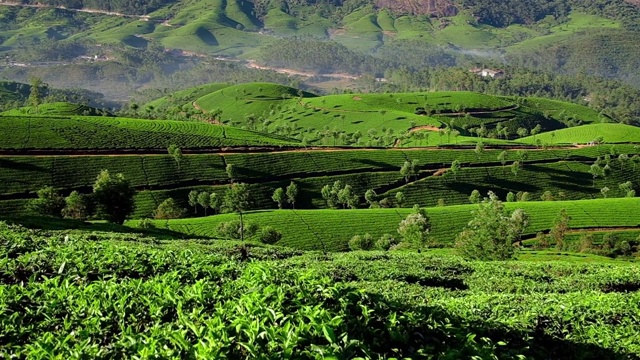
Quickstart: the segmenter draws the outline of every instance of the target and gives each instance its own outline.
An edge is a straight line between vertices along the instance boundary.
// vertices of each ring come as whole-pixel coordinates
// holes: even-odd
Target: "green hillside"
[[[572,128],[562,129],[541,134],[535,138],[531,137],[524,138],[519,140],[520,142],[534,144],[537,138],[544,143],[549,144],[574,144],[572,143],[584,144],[596,141],[600,139],[601,142],[612,143],[620,143],[637,142],[640,138],[640,128],[633,126],[622,124],[591,124]]]
[[[0,148],[5,149],[71,149],[112,149],[116,150],[131,149],[166,149],[169,145],[174,144],[182,148],[216,148],[230,146],[265,145],[294,145],[295,143],[286,139],[243,130],[196,122],[162,121],[101,117],[34,117],[0,116],[0,126],[7,134]]]
[[[37,108],[32,106],[14,109],[0,113],[0,116],[5,116],[9,117],[14,116],[72,116],[77,115],[86,116],[103,115],[102,111],[88,106],[64,102],[55,102],[39,105]]]
[[[353,236],[368,233],[377,238],[386,233],[395,235],[398,224],[411,210],[407,209],[369,209],[365,210],[287,210],[247,213],[244,218],[261,226],[271,225],[283,234],[283,238],[278,244],[295,248],[309,250],[343,251],[348,249],[347,243]],[[640,225],[640,216],[634,209],[640,205],[640,200],[635,198],[573,201],[507,203],[509,209],[523,208],[531,217],[531,222],[525,233],[530,234],[549,229],[561,209],[566,209],[571,218],[571,228],[635,227]],[[474,205],[455,206],[428,208],[427,213],[430,217],[432,226],[429,238],[435,243],[450,245],[469,220]],[[156,227],[169,229],[193,236],[217,237],[217,224],[237,218],[236,214],[225,214],[211,217],[154,222]],[[130,226],[135,226],[136,222],[130,222]]]
[[[486,142],[499,143],[506,138],[519,137],[518,132],[521,127],[529,131],[539,125],[542,132],[563,128],[570,125],[600,122],[600,115],[590,108],[577,104],[534,98],[519,99],[468,92],[441,92],[333,95],[317,96],[274,84],[254,83],[231,86],[197,98],[184,99],[185,107],[192,102],[205,112],[221,111],[221,122],[229,125],[294,137],[311,144],[334,145],[349,145],[390,146],[400,139],[397,144],[404,146],[413,146],[474,143],[478,140],[472,138],[478,129],[486,128],[485,137],[492,137]],[[431,133],[420,138],[414,136],[416,132]],[[457,136],[451,137],[453,130],[457,131]],[[438,134],[437,129],[448,130]]]

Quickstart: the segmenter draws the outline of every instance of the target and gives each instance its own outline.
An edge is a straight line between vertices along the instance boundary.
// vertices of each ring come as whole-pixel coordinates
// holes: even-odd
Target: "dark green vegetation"
[[[639,356],[637,323],[639,271],[634,263],[605,263],[595,255],[552,262],[468,262],[456,257],[405,252],[326,254],[228,242],[160,241],[147,237],[109,233],[33,231],[0,225],[2,259],[0,305],[4,356],[39,358],[84,356],[94,358],[161,356],[165,358],[227,357],[232,358],[350,358],[359,357],[512,358],[518,356],[537,358],[625,359]],[[545,255],[532,253],[527,257],[543,260]],[[568,260],[599,261],[593,265]]]

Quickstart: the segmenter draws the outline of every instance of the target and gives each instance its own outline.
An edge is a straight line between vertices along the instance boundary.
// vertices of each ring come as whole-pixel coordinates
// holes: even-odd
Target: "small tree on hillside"
[[[628,181],[619,185],[620,190],[623,192],[625,197],[635,197],[636,193],[634,189],[633,190],[633,185],[631,181]]]
[[[370,189],[365,192],[365,200],[371,209],[372,208],[379,207],[379,206],[375,200],[377,196],[376,192],[372,189]]]
[[[516,177],[517,177],[521,169],[521,165],[519,161],[514,161],[511,166],[511,170],[515,178]]]
[[[43,80],[37,77],[32,77],[30,80],[30,85],[31,85],[29,98],[28,99],[29,105],[35,109],[36,114],[40,113],[39,112],[39,106],[42,100],[42,95],[40,92],[42,85],[43,87]]]
[[[358,202],[359,201],[358,197],[354,192],[352,186],[347,184],[338,193],[338,199],[339,203],[343,205],[343,208],[349,207],[353,209],[357,208]]]
[[[235,183],[229,188],[228,188],[225,194],[224,204],[225,208],[232,212],[238,213],[240,218],[240,228],[241,240],[244,240],[244,224],[243,215],[244,211],[248,210],[250,205],[250,201],[248,185],[243,183]]]
[[[217,193],[213,192],[212,192],[209,197],[210,197],[209,206],[212,210],[213,215],[214,214],[219,213],[222,206],[222,201],[223,199]]]
[[[458,180],[457,179],[457,175],[459,172],[461,168],[461,164],[459,160],[454,160],[451,165],[450,172],[454,175],[454,179]]]
[[[232,183],[236,177],[236,175],[235,168],[233,164],[227,164],[225,169],[228,176],[231,181]]]
[[[485,147],[482,141],[478,141],[474,150],[475,153],[479,161],[481,155],[483,152],[485,148]]]
[[[404,193],[399,191],[399,192],[396,193],[395,197],[396,203],[399,208],[403,206],[405,202],[405,197]]]
[[[502,260],[511,259],[516,252],[513,243],[519,239],[529,220],[523,210],[511,214],[505,209],[503,204],[493,192],[489,192],[489,197],[484,199],[472,213],[473,217],[464,230],[457,236],[456,245],[459,252],[467,258],[483,260]]]
[[[406,183],[407,182],[408,182],[411,177],[417,175],[417,163],[414,159],[413,161],[405,161],[400,170],[400,174],[404,177]]]
[[[499,154],[497,158],[501,163],[503,167],[503,173],[504,171],[504,167],[506,166],[507,162],[508,152],[505,150]]]
[[[36,214],[49,216],[60,217],[63,209],[66,205],[65,200],[53,187],[47,186],[37,191],[37,198],[31,201],[30,206],[31,210]]]
[[[604,198],[607,198],[608,194],[610,190],[609,188],[605,186],[606,187],[604,187],[600,190]]]
[[[66,207],[62,211],[62,215],[65,217],[82,220],[86,219],[89,215],[89,206],[87,196],[81,194],[76,191],[72,191],[72,192],[65,200]]]
[[[198,204],[204,209],[205,217],[207,214],[207,210],[210,206],[210,194],[204,191],[198,194]]]
[[[415,205],[411,213],[404,219],[400,222],[397,231],[404,241],[414,247],[421,248],[425,246],[427,242],[430,230],[430,220],[426,212],[417,205]]]
[[[474,189],[469,197],[469,200],[471,204],[476,204],[480,202],[481,195],[479,191],[475,189]]]
[[[569,223],[571,219],[566,210],[567,209],[562,209],[559,214],[556,218],[552,227],[549,234],[551,238],[555,241],[557,250],[562,250],[564,247],[564,239],[567,232],[570,228]]]
[[[288,187],[286,189],[286,199],[289,204],[291,204],[292,208],[295,209],[295,205],[296,199],[298,195],[298,188],[297,184],[292,181]]]
[[[96,202],[98,213],[106,217],[108,221],[119,224],[125,223],[123,222],[133,211],[135,207],[134,198],[135,190],[126,179],[123,174],[119,173],[113,176],[107,170],[103,170],[98,176],[93,187],[94,198]]]
[[[182,151],[177,145],[173,144],[171,144],[167,149],[168,154],[173,158],[176,163],[178,170],[180,170],[180,166],[183,159],[183,155]]]
[[[194,207],[194,213],[198,214],[197,213],[198,197],[199,194],[197,190],[193,190],[189,192],[188,197],[188,205]]]
[[[186,210],[178,205],[173,198],[167,198],[158,206],[153,215],[155,219],[176,219],[184,217]]]
[[[279,209],[282,209],[282,205],[285,199],[285,197],[284,190],[281,188],[277,188],[274,192],[272,196],[272,200],[277,203]]]

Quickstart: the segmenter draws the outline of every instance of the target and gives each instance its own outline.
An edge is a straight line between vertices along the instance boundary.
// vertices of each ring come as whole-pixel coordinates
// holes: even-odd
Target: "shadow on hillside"
[[[48,172],[48,170],[40,166],[35,165],[26,163],[17,162],[12,160],[6,159],[0,159],[0,169],[13,169],[23,171],[44,172]]]
[[[205,238],[192,235],[188,235],[178,232],[166,229],[143,229],[105,222],[86,222],[78,220],[38,216],[21,216],[2,219],[8,223],[20,225],[32,229],[49,230],[53,231],[72,230],[92,231],[99,232],[128,233],[142,234],[160,239],[207,239]]]

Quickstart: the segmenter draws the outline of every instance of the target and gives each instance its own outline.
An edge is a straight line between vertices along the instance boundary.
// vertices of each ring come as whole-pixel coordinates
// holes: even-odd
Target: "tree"
[[[378,207],[378,205],[375,199],[376,199],[377,195],[375,191],[372,189],[370,189],[365,192],[365,200],[369,206],[371,208]]]
[[[373,237],[368,233],[363,236],[357,235],[353,236],[349,243],[348,243],[350,250],[354,251],[361,250],[369,250],[373,248],[374,244]]]
[[[193,190],[189,192],[188,197],[188,205],[194,207],[194,213],[198,214],[197,213],[198,197],[199,194],[197,190]]]
[[[404,219],[400,222],[397,231],[404,241],[414,247],[419,248],[424,247],[427,241],[431,227],[430,224],[430,220],[425,210],[416,205],[411,213]]]
[[[233,164],[227,164],[225,169],[228,176],[232,183],[234,180],[236,175],[235,170],[235,168]]]
[[[503,166],[503,170],[507,162],[508,152],[505,150],[499,154],[497,158],[501,163]]]
[[[511,170],[516,178],[521,168],[521,165],[519,161],[514,161],[511,166]]]
[[[326,201],[327,207],[334,209],[338,206],[339,202],[338,201],[338,194],[339,190],[336,192],[336,183],[340,189],[341,187],[340,181],[336,181],[333,186],[329,185],[325,185],[321,190],[322,197]]]
[[[398,242],[392,235],[388,234],[384,234],[375,242],[374,247],[378,250],[387,251],[392,247],[397,244],[398,244]]]
[[[52,186],[47,186],[37,191],[37,198],[31,201],[30,206],[31,210],[37,214],[42,215],[58,217],[61,217],[62,211],[66,205],[65,200]]]
[[[473,217],[466,227],[456,238],[456,247],[461,254],[467,258],[483,260],[504,260],[511,259],[515,254],[514,242],[520,239],[522,233],[528,224],[529,219],[525,212],[521,210],[510,214],[505,208],[503,204],[493,192],[489,192],[488,197],[478,204],[478,208],[472,212]]]
[[[154,219],[176,219],[184,217],[186,210],[178,205],[173,198],[167,198],[160,204],[154,212]]]
[[[169,155],[172,156],[178,168],[178,170],[180,170],[180,166],[184,156],[183,155],[182,151],[180,148],[173,144],[171,144],[167,149]]]
[[[634,189],[633,190],[633,185],[631,181],[627,181],[627,182],[620,184],[619,187],[623,192],[625,197],[635,197],[636,193]]]
[[[606,187],[604,187],[600,190],[604,198],[607,198],[608,193],[610,190],[609,188],[605,186]]]
[[[234,212],[239,214],[240,220],[240,230],[241,240],[244,240],[244,227],[243,212],[248,209],[250,205],[248,185],[243,183],[234,183],[227,190],[225,194],[224,205],[229,211]]]
[[[478,141],[474,150],[475,154],[479,160],[482,153],[484,150],[484,144],[480,141]]]
[[[43,86],[43,80],[37,77],[32,77],[30,80],[30,94],[28,99],[29,105],[35,109],[36,114],[39,113],[39,106],[41,102],[42,96],[39,89]]]
[[[274,244],[279,241],[282,237],[282,234],[276,230],[276,229],[271,226],[265,226],[260,230],[259,234],[259,238],[262,243],[269,244]]]
[[[469,197],[469,200],[471,204],[476,204],[480,202],[481,195],[479,191],[475,189],[474,189]]]
[[[343,205],[343,208],[349,207],[353,209],[357,208],[358,200],[358,196],[354,192],[352,186],[347,184],[338,193],[338,199],[339,203]]]
[[[207,210],[210,206],[210,194],[207,192],[202,191],[204,192],[199,193],[197,200],[199,205],[204,209],[205,215],[206,217],[207,213]]]
[[[551,191],[547,190],[541,196],[541,200],[544,201],[553,201],[555,200],[553,195]]]
[[[279,209],[282,209],[282,205],[285,199],[285,194],[283,189],[281,188],[277,188],[274,192],[272,196],[272,200],[277,203]]]
[[[549,234],[551,238],[555,241],[557,250],[562,250],[564,247],[564,239],[565,235],[569,229],[569,224],[571,217],[567,213],[566,209],[562,209],[559,214],[556,218],[552,227]]]
[[[292,181],[288,187],[286,189],[286,194],[287,202],[293,206],[291,207],[295,209],[295,204],[298,193],[298,188],[297,184]]]
[[[402,207],[402,206],[405,202],[405,197],[404,193],[399,191],[400,192],[397,192],[395,196],[397,207]]]
[[[210,195],[209,207],[212,209],[213,214],[220,212],[221,205],[222,199],[217,193],[213,192]]]
[[[455,179],[457,180],[457,175],[459,172],[461,168],[461,164],[459,160],[458,161],[457,159],[452,162],[450,170],[453,174]]]
[[[515,202],[516,200],[516,196],[513,192],[509,192],[506,197],[506,201],[509,202]]]
[[[592,176],[593,180],[593,185],[595,188],[595,182],[597,177],[603,177],[604,175],[604,170],[597,162],[593,164],[592,164],[589,171]]]
[[[415,176],[417,173],[416,169],[417,167],[417,163],[414,159],[413,161],[405,161],[400,170],[400,174],[404,177],[406,183],[407,182],[408,182],[411,176]]]
[[[517,132],[518,136],[522,138],[527,136],[529,132],[526,128],[521,127],[519,128],[518,128],[516,132]]]
[[[76,191],[72,191],[70,195],[64,200],[66,205],[62,211],[62,216],[75,219],[83,220],[87,218],[89,214],[88,207],[89,209],[87,198],[86,196],[81,194]]]
[[[529,201],[530,194],[527,192],[518,192],[516,195],[516,200],[519,202],[525,202]]]
[[[134,198],[135,190],[126,179],[123,174],[119,173],[113,176],[106,170],[102,170],[98,176],[93,186],[93,192],[95,201],[98,209],[98,213],[106,217],[108,221],[115,223],[122,224],[127,217],[132,213],[135,207]]]

